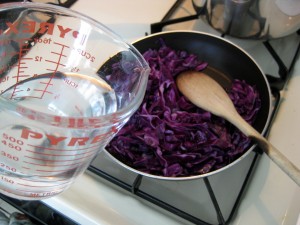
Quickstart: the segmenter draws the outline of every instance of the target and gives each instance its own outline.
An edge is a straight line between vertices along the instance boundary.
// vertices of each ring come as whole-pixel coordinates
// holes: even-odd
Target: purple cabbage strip
[[[187,70],[194,70],[201,71],[207,67],[207,63],[199,60],[197,56],[183,51],[175,51],[164,44],[157,50],[150,49],[143,54],[151,69],[147,89],[143,102],[139,109],[109,144],[106,148],[112,155],[125,164],[137,170],[154,175],[172,177],[179,177],[203,174],[226,166],[243,154],[250,144],[250,140],[234,127],[223,119],[215,116],[195,106],[183,97],[176,87],[174,78],[181,72]],[[253,123],[260,108],[261,102],[257,90],[249,85],[244,81],[234,80],[228,93],[238,111],[249,123]]]

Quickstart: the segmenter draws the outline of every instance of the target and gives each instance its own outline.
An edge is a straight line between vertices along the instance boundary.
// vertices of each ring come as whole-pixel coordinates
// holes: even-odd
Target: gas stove
[[[181,182],[158,180],[142,176],[125,169],[114,161],[102,150],[87,171],[74,184],[71,188],[61,195],[39,202],[44,206],[53,209],[61,218],[68,219],[68,224],[139,224],[143,225],[158,224],[201,224],[205,225],[226,224],[242,225],[258,224],[267,225],[271,224],[294,225],[297,221],[300,211],[300,189],[264,155],[260,149],[256,149],[241,163],[231,169],[207,178]],[[299,114],[300,110],[298,102],[300,79],[300,62],[299,58],[300,36],[298,32],[286,37],[270,41],[244,40],[222,35],[198,18],[193,8],[190,0],[180,1],[170,0],[162,2],[158,0],[152,1],[141,0],[121,2],[111,0],[109,4],[103,0],[78,0],[70,8],[84,13],[105,24],[129,42],[136,40],[142,36],[161,31],[176,30],[196,30],[221,36],[241,47],[252,56],[269,79],[272,90],[274,103],[272,122],[267,135],[269,140],[282,151],[295,165],[300,165],[300,155],[297,135],[300,122]],[[25,203],[2,197],[8,202],[16,207]]]

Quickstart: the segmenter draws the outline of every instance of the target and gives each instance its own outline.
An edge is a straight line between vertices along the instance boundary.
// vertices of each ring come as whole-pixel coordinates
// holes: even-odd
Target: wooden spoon
[[[223,88],[213,79],[206,75],[206,74],[194,71],[187,71],[177,75],[176,82],[181,93],[195,105],[225,119],[231,123],[247,136],[257,142],[257,143],[269,157],[274,162],[300,187],[300,170],[291,162],[278,150],[273,146],[258,132],[242,118],[236,110],[230,98]]]

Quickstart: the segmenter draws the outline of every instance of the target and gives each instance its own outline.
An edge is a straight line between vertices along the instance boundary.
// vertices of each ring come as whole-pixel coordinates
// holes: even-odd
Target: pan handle
[[[225,118],[233,124],[239,129],[246,135],[257,143],[270,159],[287,175],[299,186],[300,186],[300,169],[295,165],[284,155],[265,138],[240,116],[237,112],[232,112],[236,114],[235,115],[234,117],[230,116],[229,117],[225,116],[223,117]]]
[[[255,137],[253,136],[252,138],[257,141],[258,144],[263,148],[265,152],[272,161],[287,175],[300,187],[300,172],[299,168],[295,165],[284,155],[275,147],[264,138]]]

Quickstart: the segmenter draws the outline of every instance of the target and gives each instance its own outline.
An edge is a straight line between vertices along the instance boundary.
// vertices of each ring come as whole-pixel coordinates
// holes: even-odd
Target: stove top
[[[290,225],[291,221],[295,221],[300,211],[299,204],[300,199],[299,187],[295,187],[263,154],[258,149],[246,157],[243,164],[238,164],[238,168],[223,174],[218,174],[209,178],[180,182],[155,180],[137,175],[125,169],[113,161],[105,152],[101,152],[84,175],[67,191],[59,196],[41,202],[65,218],[72,218],[68,222],[76,224],[180,224],[226,224],[230,221],[234,224],[265,224],[277,224]],[[191,6],[191,1],[186,1],[154,1],[151,5],[148,1],[132,0],[122,4],[121,11],[114,11],[116,2],[112,0],[110,5],[101,0],[92,0],[82,1],[78,0],[71,8],[86,14],[100,21],[118,33],[130,42],[135,40],[139,37],[161,30],[197,30],[218,35],[222,35],[197,18]],[[243,48],[252,56],[269,78],[274,94],[274,110],[273,115],[276,119],[272,126],[269,138],[276,141],[281,134],[277,134],[281,127],[285,128],[281,121],[282,114],[294,115],[290,112],[281,112],[282,103],[286,98],[291,99],[296,98],[285,93],[291,75],[295,70],[299,71],[296,75],[300,74],[300,63],[294,70],[294,63],[299,62],[298,57],[300,36],[296,33],[287,37],[266,42],[235,39],[231,37],[224,37]],[[275,203],[274,196],[280,199],[281,204],[274,208]],[[136,20],[132,13],[138,10],[141,12],[135,14],[142,20]],[[152,16],[144,17],[145,10]],[[289,190],[289,193],[283,193],[280,189]],[[12,204],[16,204],[11,199],[5,199]],[[300,112],[300,108],[292,108],[296,112]],[[279,143],[278,147],[284,149],[285,146]],[[294,162],[299,165],[299,159],[295,158]],[[170,23],[174,20],[179,20],[179,23]],[[295,119],[295,124],[300,124],[299,120]],[[257,216],[249,220],[249,215]],[[161,4],[159,11],[154,10]],[[299,80],[299,76],[293,79]],[[281,181],[279,185],[277,180]]]

